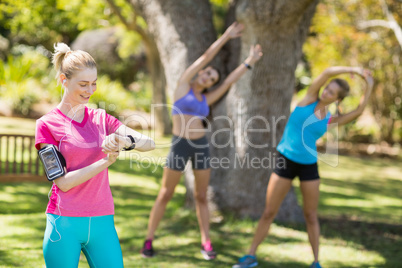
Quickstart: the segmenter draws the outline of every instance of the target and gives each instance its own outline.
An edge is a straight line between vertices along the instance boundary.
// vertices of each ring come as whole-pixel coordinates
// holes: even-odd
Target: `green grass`
[[[399,160],[359,158],[340,156],[338,166],[334,168],[320,163],[320,173],[322,178],[320,206],[321,238],[320,258],[324,267],[399,267],[401,258],[402,238],[402,203],[401,199],[402,181],[402,168]],[[158,164],[167,153],[168,148],[163,148],[146,154],[145,163],[150,166],[146,169],[137,163],[138,155],[126,153],[110,169],[111,188],[114,196],[116,211],[115,221],[123,252],[125,267],[229,267],[236,262],[237,258],[246,252],[251,241],[257,222],[249,220],[238,220],[226,215],[220,223],[211,223],[211,236],[219,256],[217,260],[209,262],[203,260],[199,251],[200,236],[195,212],[183,208],[185,192],[183,184],[178,186],[175,196],[169,204],[164,219],[160,224],[154,244],[159,254],[153,259],[143,259],[139,254],[146,231],[149,214],[159,188],[162,174],[162,166]],[[44,267],[42,252],[42,240],[46,222],[44,212],[48,199],[47,195],[50,188],[50,183],[0,183],[0,267]],[[284,224],[276,222],[272,226],[270,234],[261,245],[258,251],[259,267],[305,267],[313,260],[304,225],[294,224]],[[6,121],[14,131],[21,129],[21,125],[17,119]],[[85,257],[81,257],[79,268],[88,267]],[[168,142],[168,138],[157,138],[160,144]],[[0,118],[0,132],[4,129],[3,118]],[[296,192],[300,201],[301,197],[295,180]],[[12,127],[13,122],[17,122],[17,128]]]

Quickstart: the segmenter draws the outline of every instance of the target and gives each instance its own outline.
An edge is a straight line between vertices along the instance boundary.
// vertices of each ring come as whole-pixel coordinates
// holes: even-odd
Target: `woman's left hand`
[[[104,141],[102,143],[102,152],[106,154],[120,151],[123,147],[124,149],[126,141],[125,137],[113,133],[113,134],[106,136]]]
[[[365,79],[368,75],[372,75],[370,70],[368,69],[367,69],[360,67],[352,67],[352,69],[351,74],[353,79],[353,73],[354,73],[360,76]]]
[[[242,35],[242,30],[243,32],[244,28],[243,24],[236,22],[234,22],[228,27],[224,34],[228,34],[231,39],[239,37]]]
[[[109,162],[110,164],[114,164],[112,163],[116,162],[117,159],[119,155],[119,152],[111,152],[106,154],[108,155],[103,159]]]
[[[367,83],[368,85],[368,89],[372,89],[373,85],[374,85],[374,81],[372,71],[368,69],[360,68],[359,72],[358,73]]]
[[[263,55],[261,46],[258,44],[254,46],[252,46],[250,47],[249,58],[251,61],[250,63],[252,64],[258,61],[262,56]]]

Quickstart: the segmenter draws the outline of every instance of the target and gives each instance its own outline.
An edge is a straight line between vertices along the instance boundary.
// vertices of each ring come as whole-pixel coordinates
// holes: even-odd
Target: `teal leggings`
[[[122,253],[116,230],[114,224],[114,216],[112,215],[93,217],[74,217],[60,216],[52,214],[47,214],[47,222],[43,245],[43,250],[46,266],[48,268],[78,268],[81,249],[83,251],[91,268],[119,268],[123,267],[123,262]]]

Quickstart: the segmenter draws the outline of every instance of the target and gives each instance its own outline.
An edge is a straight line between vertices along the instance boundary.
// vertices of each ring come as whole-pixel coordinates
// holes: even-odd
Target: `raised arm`
[[[208,105],[212,104],[219,100],[228,90],[232,84],[239,80],[241,76],[259,60],[263,54],[262,51],[261,46],[259,44],[250,47],[250,51],[249,55],[246,60],[242,63],[233,71],[229,75],[219,87],[212,91],[205,94]]]
[[[361,115],[365,108],[367,104],[373,88],[374,82],[373,77],[370,71],[366,70],[364,70],[364,74],[363,75],[365,79],[366,83],[366,88],[365,93],[361,98],[359,105],[356,109],[346,114],[332,117],[330,125],[330,127],[332,127],[346,124],[352,121]]]
[[[229,26],[222,36],[213,43],[198,59],[185,70],[178,82],[179,85],[184,84],[188,84],[195,75],[213,59],[226,42],[233,38],[236,38],[240,36],[244,27],[243,25],[235,22],[230,26]]]
[[[298,106],[304,106],[309,104],[317,100],[318,98],[319,92],[321,87],[326,84],[327,81],[333,76],[340,75],[338,74],[348,73],[357,74],[363,77],[364,75],[364,69],[359,67],[338,66],[334,66],[326,69],[315,79],[314,79],[312,83],[308,89],[306,95],[298,104]]]

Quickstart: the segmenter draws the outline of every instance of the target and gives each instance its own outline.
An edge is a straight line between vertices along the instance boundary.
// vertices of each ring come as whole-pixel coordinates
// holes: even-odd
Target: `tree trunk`
[[[168,110],[166,105],[159,105],[167,103],[166,92],[166,81],[165,77],[164,68],[160,59],[158,50],[154,40],[148,37],[146,38],[143,37],[146,48],[147,54],[147,61],[148,69],[150,73],[153,86],[152,105],[152,111],[154,118],[151,120],[155,120],[152,125],[153,125],[156,132],[160,135],[166,135],[171,134],[171,125]]]
[[[219,56],[212,64],[221,70],[232,70],[238,63],[232,56],[244,60],[247,56],[251,44],[261,43],[265,55],[255,67],[241,79],[220,102],[213,106],[211,119],[213,131],[210,135],[212,157],[222,163],[222,159],[230,160],[228,167],[221,165],[213,168],[211,182],[212,207],[216,207],[224,211],[230,211],[242,216],[259,217],[264,206],[265,192],[272,167],[250,166],[246,159],[255,161],[274,158],[275,148],[282,134],[288,114],[295,81],[294,74],[297,63],[301,56],[301,50],[318,0],[288,1],[273,1],[263,0],[247,1],[237,2],[237,19],[244,24],[246,28],[241,39],[240,58],[234,45],[226,47],[232,54],[226,53],[227,58],[224,62]],[[168,92],[172,95],[180,76],[187,67],[203,53],[216,38],[212,22],[211,6],[207,0],[190,1],[156,0],[130,0],[147,22],[148,28],[155,40],[161,59],[167,81]],[[295,194],[291,191],[284,203],[281,214],[283,220],[295,221],[301,219],[301,211],[297,204]],[[263,129],[270,128],[264,132],[253,132],[249,129]],[[191,189],[191,180],[185,183]],[[188,188],[188,196],[192,195],[192,190]],[[248,125],[249,132],[243,132]]]
[[[177,81],[188,66],[194,62],[216,39],[216,33],[213,26],[212,19],[212,13],[209,1],[205,0],[197,0],[197,2],[186,0],[181,1],[165,0],[131,0],[132,3],[146,21],[150,32],[155,39],[167,82],[168,92],[171,98],[177,85]],[[186,205],[193,208],[194,202],[193,195],[194,177],[192,173],[191,164],[186,168],[185,177],[185,183],[187,191],[186,198]],[[211,63],[219,68],[222,66],[220,61],[215,61]]]
[[[244,60],[248,55],[250,46],[257,43],[261,44],[264,55],[258,63],[232,87],[228,95],[213,107],[213,131],[210,137],[212,156],[220,161],[220,165],[212,169],[211,185],[213,189],[213,201],[220,210],[233,212],[238,215],[256,218],[260,216],[265,204],[266,187],[271,173],[275,165],[276,147],[281,137],[289,115],[291,99],[295,88],[295,70],[302,53],[302,47],[304,43],[318,0],[288,1],[254,1],[238,0],[236,8],[236,14],[237,20],[245,25],[245,30],[241,40],[240,60]],[[277,219],[287,221],[301,221],[303,217],[292,189],[285,200],[278,215]],[[220,116],[228,116],[228,119],[215,119]],[[227,159],[225,163],[221,159]]]
[[[165,73],[167,84],[168,94],[172,97],[179,78],[186,68],[201,55],[216,38],[216,34],[212,22],[212,11],[208,0],[199,0],[195,1],[189,0],[176,1],[172,0],[131,0],[132,4],[140,13],[147,23],[149,30],[154,38]]]
[[[147,65],[151,78],[153,89],[153,97],[152,101],[153,105],[151,113],[152,118],[151,119],[156,132],[160,135],[166,135],[171,134],[171,128],[170,119],[168,115],[168,110],[166,106],[157,105],[163,103],[167,103],[166,92],[166,79],[164,75],[163,66],[160,60],[159,52],[155,43],[155,39],[149,31],[143,29],[141,26],[137,25],[136,18],[136,14],[134,14],[132,22],[129,22],[123,14],[121,9],[117,5],[114,0],[106,0],[114,13],[127,28],[129,30],[137,32],[142,38],[145,44],[145,48],[147,60]],[[132,5],[135,10],[137,7],[133,1]]]

